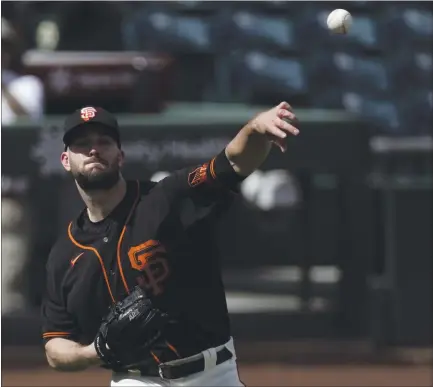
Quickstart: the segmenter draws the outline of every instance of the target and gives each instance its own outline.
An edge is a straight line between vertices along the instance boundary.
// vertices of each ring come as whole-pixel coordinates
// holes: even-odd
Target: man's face
[[[101,126],[93,125],[88,127],[84,127],[80,130],[79,135],[75,136],[69,145],[67,151],[62,153],[61,160],[65,169],[70,172],[80,187],[85,191],[100,190],[106,190],[111,188],[118,182],[120,175],[120,169],[123,164],[124,155],[113,138],[106,133],[106,129]]]

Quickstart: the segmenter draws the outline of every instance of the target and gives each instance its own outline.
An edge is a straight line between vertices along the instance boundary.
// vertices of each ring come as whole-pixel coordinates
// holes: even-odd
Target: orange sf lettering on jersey
[[[166,251],[163,245],[158,241],[154,240],[150,240],[137,246],[131,247],[128,252],[128,256],[132,267],[142,273],[137,279],[138,284],[142,287],[150,291],[155,295],[163,294],[163,284],[169,274],[169,266],[166,257]]]

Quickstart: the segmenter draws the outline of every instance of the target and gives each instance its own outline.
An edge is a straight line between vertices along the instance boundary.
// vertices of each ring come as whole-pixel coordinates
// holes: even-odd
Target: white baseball
[[[337,34],[347,34],[352,24],[352,17],[350,13],[346,10],[342,9],[336,9],[330,13],[327,19],[327,24],[328,28],[332,33]]]

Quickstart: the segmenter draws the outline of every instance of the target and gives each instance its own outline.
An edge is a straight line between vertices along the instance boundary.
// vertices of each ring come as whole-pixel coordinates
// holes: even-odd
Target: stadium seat
[[[222,10],[227,8],[227,2],[221,1],[206,1],[190,0],[184,1],[179,0],[177,1],[163,1],[127,2],[132,5],[133,12],[147,12],[151,13],[156,12],[167,12],[174,15],[193,16],[199,16],[208,17],[216,14]]]
[[[377,27],[377,24],[374,18],[368,15],[360,15],[354,14],[353,23],[348,34],[343,37],[342,42],[342,46],[346,46],[350,49],[351,48],[358,49],[366,51],[377,51],[381,49],[381,45],[379,39]]]
[[[341,8],[345,9],[346,8],[351,12],[361,11],[364,12],[368,12],[372,14],[376,10],[381,6],[380,2],[365,1],[359,0],[357,1],[351,1],[348,5],[347,1],[341,1],[333,2],[333,6],[336,8]]]
[[[212,88],[215,81],[214,68],[214,54],[215,46],[213,30],[214,16],[199,16],[171,11],[158,10],[159,4],[154,4],[145,3],[144,7],[140,7],[125,20],[124,27],[124,37],[125,45],[128,50],[139,50],[161,52],[168,52],[174,59],[172,78],[174,83],[170,99],[177,101],[202,101],[207,99],[207,95]]]
[[[335,66],[332,52],[321,50],[315,50],[305,57],[304,63],[304,67],[307,74],[309,87],[309,99],[313,107],[316,106],[322,108],[341,108],[342,75],[342,72]]]
[[[361,115],[367,119],[374,121],[374,126],[381,129],[383,134],[384,133],[392,135],[395,134],[401,134],[408,129],[403,127],[399,113],[399,109],[397,104],[390,100],[375,98],[371,98],[352,92],[344,92],[342,99],[343,105],[347,111]]]
[[[425,50],[430,50],[433,38],[433,14],[431,9],[424,9],[416,6],[402,7],[392,5],[384,13],[381,24],[381,32],[384,38],[384,44],[390,52],[397,50],[406,50],[410,49]]]
[[[332,10],[332,7],[326,7],[318,5],[317,7],[312,7],[307,5],[300,10],[295,20],[296,26],[296,37],[302,46],[305,52],[320,49],[332,48],[335,43],[335,39],[333,40],[330,33],[327,29],[326,22],[327,17]]]
[[[288,18],[284,16],[277,16],[261,13],[240,10],[233,13],[227,14],[227,18],[219,26],[218,30],[223,31],[222,37],[221,46],[228,50],[232,49],[255,50],[280,53],[292,51],[297,48],[297,42],[294,35],[294,27],[292,21]]]
[[[144,11],[135,13],[125,20],[124,27],[124,35],[125,47],[130,50],[142,50],[165,51],[172,53],[205,52],[211,52],[213,48],[212,17],[207,18],[198,16],[187,15],[183,15],[167,12],[146,12]]]
[[[213,12],[223,7],[224,7],[224,3],[220,1],[207,1],[189,0],[185,1],[181,0],[175,1],[167,1],[149,2],[151,7],[155,7],[169,11],[175,11],[184,13],[200,13]]]
[[[389,88],[389,81],[385,67],[380,60],[359,55],[356,56],[340,52],[336,52],[334,55],[334,63],[336,67],[341,73],[343,86],[353,91],[360,92],[364,91],[375,92],[386,92]]]
[[[318,88],[313,91],[309,91],[309,96],[308,98],[310,103],[310,107],[314,108],[327,109],[343,109],[342,98],[342,89],[333,87],[335,88],[328,88],[322,89]]]
[[[231,10],[236,11],[242,10],[245,11],[250,11],[269,12],[280,15],[285,12],[292,11],[298,8],[298,4],[289,1],[281,0],[263,0],[259,1],[244,1],[222,2],[227,9],[228,6]]]
[[[397,92],[400,90],[409,90],[414,88],[421,89],[432,89],[433,85],[433,56],[431,52],[414,52],[410,55],[404,52],[402,52],[397,55],[387,58],[387,69],[390,79],[393,83],[393,89]]]
[[[433,124],[433,91],[431,90],[409,90],[398,98],[399,109],[403,126],[407,129],[408,132],[414,135],[421,135],[432,134],[433,130],[432,128]]]
[[[274,103],[282,99],[288,99],[293,97],[292,102],[295,98],[306,94],[308,89],[306,74],[302,62],[296,58],[280,57],[268,55],[262,52],[255,51],[244,53],[238,53],[233,60],[233,73],[232,71],[234,85],[233,89],[238,91],[238,93],[245,102],[264,103]]]

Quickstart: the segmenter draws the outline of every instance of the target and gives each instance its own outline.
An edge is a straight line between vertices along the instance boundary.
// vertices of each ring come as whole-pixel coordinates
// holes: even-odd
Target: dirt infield
[[[239,368],[242,380],[248,387],[261,386],[329,386],[337,387],[342,386],[387,386],[391,387],[414,386],[432,386],[432,376],[431,369],[426,366],[389,367],[369,366],[301,366],[291,367],[284,365],[240,365]],[[104,370],[95,370],[78,373],[58,373],[45,367],[30,369],[2,369],[2,386],[109,386],[110,373]]]
[[[431,356],[427,357],[425,362],[417,365],[382,363],[360,362],[361,358],[349,357],[350,351],[345,355],[346,363],[342,364],[343,357],[339,356],[340,361],[324,365],[323,361],[333,356],[324,352],[320,356],[322,363],[309,363],[310,356],[302,356],[301,346],[292,344],[294,354],[298,354],[282,361],[270,360],[273,347],[259,346],[261,347],[239,345],[239,353],[244,354],[238,359],[246,359],[247,350],[269,354],[267,363],[261,362],[240,362],[239,367],[241,379],[248,387],[261,386],[295,386],[304,387],[308,386],[351,387],[360,386],[397,387],[417,387],[432,386],[433,378]],[[42,347],[9,347],[2,347],[2,386],[70,386],[109,386],[111,372],[98,368],[78,373],[61,373],[53,371],[47,366],[45,357]],[[315,345],[315,351],[320,353],[320,346]],[[285,346],[287,353],[290,346]]]

